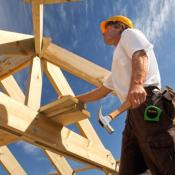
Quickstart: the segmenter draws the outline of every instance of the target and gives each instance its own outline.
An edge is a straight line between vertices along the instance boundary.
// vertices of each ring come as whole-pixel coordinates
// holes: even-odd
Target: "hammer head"
[[[103,116],[102,111],[102,107],[100,107],[98,113],[98,120],[101,126],[105,128],[108,132],[110,134],[111,134],[115,131],[114,130],[110,124],[111,120],[112,121],[111,117],[107,115],[108,116]]]

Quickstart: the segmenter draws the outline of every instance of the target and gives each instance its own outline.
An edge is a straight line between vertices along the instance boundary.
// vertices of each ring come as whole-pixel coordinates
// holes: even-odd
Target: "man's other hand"
[[[142,104],[144,102],[145,102],[147,94],[143,86],[141,85],[133,85],[130,89],[128,93],[128,100],[131,104],[132,108],[135,108]]]

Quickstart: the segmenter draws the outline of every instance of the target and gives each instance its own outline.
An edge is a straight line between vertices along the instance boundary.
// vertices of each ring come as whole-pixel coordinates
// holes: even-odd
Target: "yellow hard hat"
[[[112,17],[111,17],[106,20],[102,21],[100,25],[101,31],[103,34],[105,32],[106,28],[106,26],[107,22],[111,21],[115,22],[119,21],[117,22],[121,22],[128,26],[129,28],[133,28],[134,26],[131,20],[128,18],[124,16],[114,16]]]

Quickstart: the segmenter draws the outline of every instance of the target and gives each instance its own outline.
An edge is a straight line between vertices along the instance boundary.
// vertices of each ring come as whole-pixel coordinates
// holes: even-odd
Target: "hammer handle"
[[[119,115],[130,108],[131,106],[131,104],[127,101],[125,101],[119,108],[109,114],[109,116],[113,119],[114,119]]]

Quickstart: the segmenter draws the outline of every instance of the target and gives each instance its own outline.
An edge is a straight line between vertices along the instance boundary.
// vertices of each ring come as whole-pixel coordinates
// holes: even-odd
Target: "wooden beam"
[[[19,87],[16,81],[13,77],[14,76],[9,76],[9,77],[1,81],[2,84],[4,89],[9,96],[18,101],[22,103],[24,103],[25,97],[23,93]],[[64,157],[57,154],[51,152],[47,150],[44,150],[46,154],[52,163],[56,170],[62,174],[67,175],[72,175],[72,173],[73,171]],[[2,130],[0,130],[0,146],[8,144],[17,140],[18,138],[17,137]]]
[[[74,172],[77,173],[84,171],[91,170],[89,169],[93,169],[96,168],[90,165],[87,165],[87,166],[79,168],[74,169]]]
[[[58,94],[59,95],[68,95],[75,96],[72,90],[63,74],[58,66],[56,66],[53,64],[46,61],[44,65],[44,70],[46,73],[48,77],[51,82],[51,83]],[[87,119],[83,120],[82,120],[76,123],[77,127],[78,127],[81,134],[83,136],[87,138],[96,144],[99,145],[104,148],[104,147],[101,141],[91,124],[89,120]]]
[[[40,107],[41,100],[42,86],[42,67],[40,58],[36,57],[33,60],[29,75],[27,91],[26,95],[25,104],[31,108],[37,111]]]
[[[105,175],[119,175],[119,174],[118,170],[117,173],[115,172],[116,173],[108,171],[104,171]]]
[[[0,146],[3,146],[14,142],[18,140],[18,137],[14,136],[15,135],[8,133],[10,132],[6,132],[0,129]]]
[[[96,86],[101,86],[104,79],[110,72],[104,68],[101,67],[79,56],[71,52],[56,45],[51,43],[47,48],[43,54],[44,59],[45,59],[60,67],[60,68],[65,70],[78,77]]]
[[[9,96],[22,103],[23,105],[24,103],[25,97],[22,91],[18,85],[15,79],[11,74],[10,76],[0,81],[1,86],[8,96]],[[9,133],[2,130],[0,130],[0,146],[9,144],[15,141],[19,140],[19,138],[15,136],[14,135]]]
[[[35,36],[19,33],[13,32],[2,30],[0,30],[0,39],[1,37],[0,42],[0,44],[11,43],[9,42],[14,42],[27,39],[33,38]]]
[[[51,161],[53,165],[59,173],[56,174],[63,175],[71,175],[73,174],[73,170],[67,161],[63,156],[59,155],[56,154],[49,151],[45,151],[45,152],[50,159],[50,161]]]
[[[7,94],[11,97],[24,104],[25,97],[22,91],[16,81],[12,75],[10,75],[10,76],[0,81],[0,85],[1,85],[3,89],[6,93]]]
[[[23,135],[23,139],[43,148],[59,154],[67,156],[88,164],[90,164],[98,168],[106,168],[110,170],[115,171],[116,163],[112,156],[110,152],[106,150],[106,151],[100,147],[90,142],[85,138],[64,127],[62,127],[55,123],[45,117],[41,116],[36,112],[30,108],[10,98],[1,92],[0,93],[0,129],[3,129],[17,136]]]
[[[69,95],[67,94],[74,96],[74,94],[68,83],[63,74],[60,68],[49,62],[45,61],[43,61],[44,65],[44,71],[46,74],[51,83],[58,95]],[[63,93],[65,92],[70,92],[68,93]]]
[[[30,3],[34,2],[34,1],[41,4],[47,4],[60,3],[72,2],[76,2],[81,0],[24,0],[25,2]]]
[[[3,44],[0,44],[0,56],[5,56],[3,55],[10,56],[19,56],[17,55],[22,56],[22,55],[27,56],[33,56],[35,55],[34,46],[34,40],[35,39],[32,38],[28,39],[17,41],[12,42]]]
[[[35,50],[37,55],[39,55],[41,52],[42,43],[43,35],[43,4],[38,3],[36,0],[34,1],[32,1],[32,9],[33,23],[33,27],[35,39]]]
[[[48,114],[56,110],[61,110],[65,108],[73,106],[77,104],[78,104],[78,99],[74,97],[72,97],[68,95],[66,96],[65,96],[62,98],[48,104],[41,107],[39,111],[40,112],[41,112],[47,115]]]
[[[26,173],[18,162],[8,148],[9,147],[3,146],[1,146],[0,149],[0,161],[9,174],[14,175],[27,175],[27,173]]]
[[[85,110],[84,106],[80,103],[79,103],[78,99],[74,98],[70,96],[66,96],[62,98],[55,101],[51,103],[41,107],[39,111],[41,113],[47,117],[63,126],[78,122],[79,121],[90,117],[90,116],[89,112]]]
[[[0,55],[0,80],[1,80],[18,71],[26,67],[31,64],[32,58],[34,57],[26,56],[10,57],[1,57]]]

